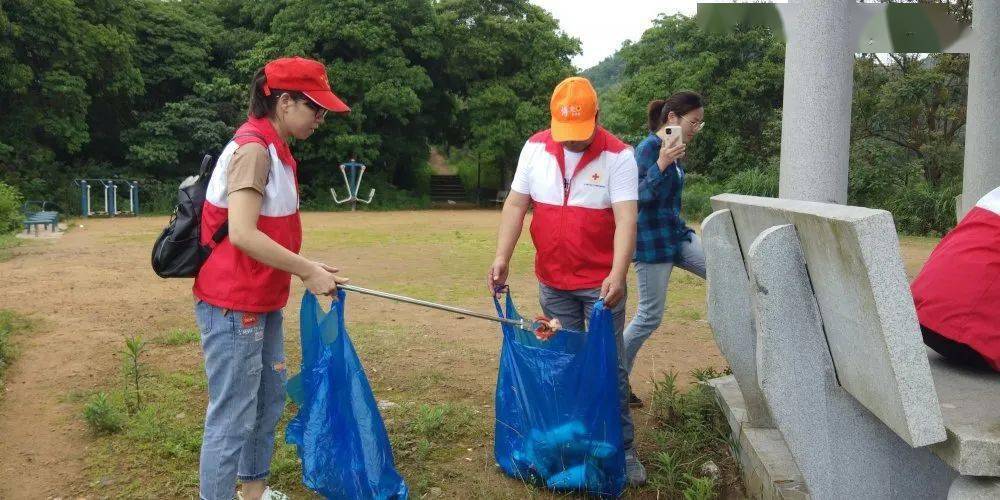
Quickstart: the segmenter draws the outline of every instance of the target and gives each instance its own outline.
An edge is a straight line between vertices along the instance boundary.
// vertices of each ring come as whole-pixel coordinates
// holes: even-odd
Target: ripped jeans
[[[219,308],[198,300],[195,307],[205,361],[209,395],[199,466],[200,496],[203,500],[234,499],[237,479],[244,482],[265,479],[270,471],[270,462],[274,451],[275,429],[284,409],[286,376],[281,311],[266,313],[246,313]]]

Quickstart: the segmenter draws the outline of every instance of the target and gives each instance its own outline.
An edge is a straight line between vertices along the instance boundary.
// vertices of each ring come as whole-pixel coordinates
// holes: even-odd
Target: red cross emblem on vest
[[[592,176],[592,180],[595,182],[599,181],[600,180],[600,176],[598,173],[594,173]]]

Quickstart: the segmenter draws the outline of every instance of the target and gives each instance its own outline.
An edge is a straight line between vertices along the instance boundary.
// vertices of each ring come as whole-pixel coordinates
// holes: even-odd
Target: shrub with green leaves
[[[778,197],[779,177],[778,168],[770,168],[758,169],[754,168],[741,171],[728,178],[724,185],[724,192],[754,196],[772,197],[774,198]]]
[[[657,492],[667,498],[683,498],[688,500],[717,498],[724,490],[740,486],[739,474],[733,451],[738,445],[732,440],[729,426],[713,395],[711,388],[703,384],[695,384],[685,392],[678,390],[676,374],[670,373],[656,383],[651,402],[653,421],[652,435],[657,449],[651,456],[648,466],[650,484]],[[697,380],[703,381],[723,375],[715,369],[709,368],[691,372]],[[718,469],[718,475],[707,475],[704,468],[711,461]]]
[[[0,233],[7,233],[18,229],[23,219],[22,209],[22,205],[24,201],[20,192],[14,187],[0,181]]]
[[[713,182],[705,177],[694,174],[690,174],[686,176],[685,187],[682,193],[682,214],[685,219],[690,222],[700,221],[712,213],[710,198],[715,195],[724,192],[723,186]]]
[[[84,409],[84,418],[91,430],[98,434],[111,434],[119,432],[124,426],[124,419],[121,413],[112,403],[103,391],[92,397],[90,401]]]

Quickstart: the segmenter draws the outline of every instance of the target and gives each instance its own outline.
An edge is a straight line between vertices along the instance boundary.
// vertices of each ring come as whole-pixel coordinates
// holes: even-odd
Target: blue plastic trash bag
[[[496,397],[495,459],[505,473],[519,479],[556,490],[582,491],[603,496],[619,496],[625,488],[626,479],[617,374],[617,352],[612,313],[598,301],[588,323],[589,332],[559,330],[547,341],[538,340],[533,332],[504,324]],[[498,313],[503,317],[521,319],[508,292],[505,310],[495,301]]]
[[[298,412],[288,425],[286,431],[286,443],[295,444],[303,467],[304,485],[328,498],[347,499],[371,498],[384,499],[407,499],[409,489],[395,469],[390,443],[372,391],[344,323],[345,293],[341,290],[329,313],[324,313],[316,297],[307,291],[302,299],[300,319],[301,331],[302,365],[300,373],[288,381],[287,391],[298,407]]]

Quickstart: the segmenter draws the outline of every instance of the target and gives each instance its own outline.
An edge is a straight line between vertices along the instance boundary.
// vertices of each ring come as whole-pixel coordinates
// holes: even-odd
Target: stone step
[[[459,203],[468,203],[468,195],[458,175],[431,175],[430,192],[431,201],[442,205],[445,207]]]

